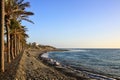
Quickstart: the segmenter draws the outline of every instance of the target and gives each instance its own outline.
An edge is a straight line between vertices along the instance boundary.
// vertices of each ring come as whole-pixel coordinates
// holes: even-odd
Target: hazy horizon
[[[28,10],[33,12],[36,14],[33,16],[29,18],[33,21],[34,21],[35,24],[30,24],[27,22],[23,22],[22,24],[26,26],[27,26],[28,30],[29,30],[28,33],[30,37],[28,40],[28,42],[36,42],[40,44],[51,45],[60,48],[64,47],[65,48],[110,48],[120,48],[120,4],[119,6],[120,0],[39,0],[36,2],[33,0],[24,0],[30,2],[31,6]]]

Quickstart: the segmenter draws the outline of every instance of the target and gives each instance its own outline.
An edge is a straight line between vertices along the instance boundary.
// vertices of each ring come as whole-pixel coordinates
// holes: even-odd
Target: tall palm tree
[[[11,50],[10,53],[12,57],[13,60],[16,55],[16,51],[17,53],[16,48],[16,28],[19,27],[19,22],[15,19],[11,19],[11,21],[10,25],[11,23],[10,28],[10,36],[11,48],[10,46]],[[14,47],[14,51],[13,49]],[[13,52],[14,52],[14,53],[13,54]]]
[[[22,2],[25,0],[6,0],[5,5],[6,6],[5,9],[6,14],[5,15],[6,26],[7,38],[7,45],[8,51],[8,55],[7,59],[9,63],[10,61],[10,52],[13,52],[11,51],[10,50],[10,44],[11,46],[10,41],[10,27],[11,23],[10,25],[11,21],[10,23],[11,19],[16,18],[16,20],[22,21],[20,20],[26,20],[30,22],[33,22],[31,20],[27,19],[29,15],[34,15],[32,14],[34,13],[25,11],[25,8],[30,6],[29,3],[30,2],[24,2],[26,3]]]
[[[0,0],[0,71],[3,72],[4,72],[4,0]]]
[[[13,58],[16,56],[17,55],[18,55],[21,50],[20,49],[21,40],[22,42],[24,40],[29,36],[26,34],[27,28],[24,27],[26,26],[21,26],[20,22],[18,21],[14,18],[15,19],[11,19],[11,23],[10,30],[11,28],[10,33],[10,37],[13,38],[9,40],[11,40],[11,47],[12,45],[11,50],[12,50],[11,54]],[[12,53],[13,51],[14,53],[15,56],[14,57]],[[14,51],[13,50],[13,45],[14,47]],[[13,40],[14,40],[15,41],[13,41]],[[17,41],[17,42],[16,43],[16,41]],[[13,43],[14,42],[14,45]]]
[[[13,45],[12,47],[11,50],[13,50],[13,47],[14,45],[14,53],[15,57],[18,53],[17,47],[18,48],[17,44],[18,40],[17,42],[17,36],[20,36],[16,34],[19,34],[20,28],[20,22],[15,19],[11,19],[11,23],[10,30],[11,28],[10,33],[10,35],[12,39],[9,39],[15,43],[13,44],[12,42],[11,45]],[[19,31],[18,32],[18,30],[19,30]]]
[[[25,26],[21,26],[21,28],[20,29],[18,29],[19,31],[17,31],[18,33],[17,33],[17,39],[18,39],[17,41],[18,41],[18,45],[17,46],[19,46],[19,48],[18,48],[19,50],[18,51],[22,51],[22,50],[20,50],[20,45],[22,47],[23,50],[23,47],[22,44],[25,44],[26,45],[26,38],[30,37],[26,34],[27,28],[25,28]],[[25,45],[24,48],[25,48]],[[20,44],[21,44],[21,45]]]

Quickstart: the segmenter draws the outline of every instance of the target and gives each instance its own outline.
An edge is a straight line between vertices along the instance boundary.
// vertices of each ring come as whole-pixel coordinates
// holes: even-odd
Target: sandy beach
[[[17,71],[15,78],[15,80],[77,80],[77,79],[73,77],[67,76],[51,67],[48,66],[44,64],[40,61],[38,57],[39,57],[39,55],[43,53],[43,51],[37,50],[29,50],[25,51],[20,61]]]
[[[0,74],[0,80],[109,80],[107,79],[112,80],[116,80],[118,79],[114,79],[99,75],[93,74],[88,72],[82,71],[78,71],[73,69],[69,67],[64,67],[60,65],[62,64],[58,65],[53,65],[49,64],[49,60],[43,60],[43,58],[41,58],[41,55],[46,52],[52,51],[54,50],[44,49],[40,49],[42,50],[36,49],[28,49],[26,50],[21,54],[10,64],[8,70],[7,68],[5,72],[3,73],[5,74]]]

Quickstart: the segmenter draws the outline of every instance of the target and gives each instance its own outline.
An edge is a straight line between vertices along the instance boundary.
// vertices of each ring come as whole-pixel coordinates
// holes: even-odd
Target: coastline
[[[41,54],[42,55],[47,52],[54,51],[63,51],[61,50],[56,50],[58,49],[53,50],[45,49],[41,50],[37,49],[27,49],[29,50],[25,50],[19,62],[18,61],[18,66],[16,72],[16,73],[13,80],[120,80],[118,79],[108,78],[108,77],[97,74],[94,74],[90,72],[84,71],[76,70],[68,66],[67,66],[60,64],[54,65],[57,63],[53,64],[54,63],[50,64],[52,63],[50,62],[55,60],[46,59],[48,60],[43,60],[43,58],[41,58]],[[9,78],[11,79],[10,76]],[[5,80],[7,80],[6,78]]]
[[[39,54],[40,55],[48,51],[53,51],[51,50],[44,50],[32,49],[28,49],[30,50],[26,50],[23,54],[23,55],[19,63],[19,64],[16,75],[14,80],[77,80],[76,78],[64,75],[64,74],[59,71],[55,69],[51,66],[46,65],[42,62],[41,61],[39,58]]]
[[[94,71],[90,71],[83,69],[77,69],[70,66],[63,65],[59,63],[55,60],[49,58],[45,56],[42,56],[47,53],[44,53],[38,57],[42,60],[43,63],[49,65],[47,66],[52,66],[56,69],[60,71],[64,74],[67,74],[69,77],[69,75],[78,79],[78,78],[82,78],[86,80],[92,80],[90,79],[99,80],[120,80],[119,78],[112,77],[101,73],[98,73]],[[48,51],[47,54],[48,56]],[[56,64],[57,63],[59,64]]]

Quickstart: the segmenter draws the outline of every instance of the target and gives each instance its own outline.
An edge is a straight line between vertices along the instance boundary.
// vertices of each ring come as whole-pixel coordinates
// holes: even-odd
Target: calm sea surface
[[[83,70],[90,71],[103,74],[112,76],[116,77],[120,77],[120,49],[69,49],[69,51],[57,52],[50,52],[48,56],[48,57],[56,60],[62,64],[70,66],[77,69],[81,69]]]

